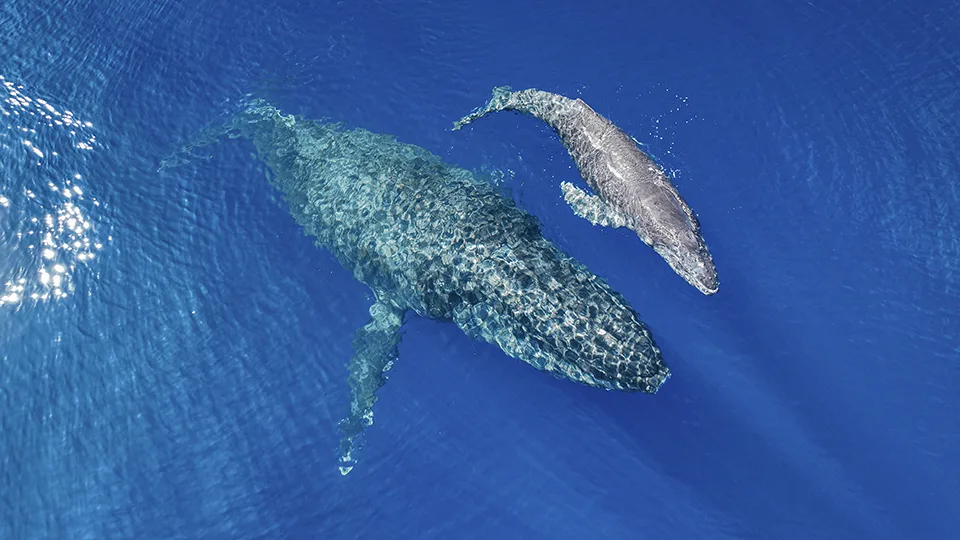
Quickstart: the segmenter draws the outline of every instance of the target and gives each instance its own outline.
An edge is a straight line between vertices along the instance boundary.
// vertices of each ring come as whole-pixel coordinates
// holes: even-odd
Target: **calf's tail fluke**
[[[476,109],[472,112],[454,123],[453,130],[455,131],[472,122],[490,113],[506,110],[515,109],[517,105],[515,98],[515,93],[511,91],[509,86],[500,86],[493,89],[492,96],[485,106]]]

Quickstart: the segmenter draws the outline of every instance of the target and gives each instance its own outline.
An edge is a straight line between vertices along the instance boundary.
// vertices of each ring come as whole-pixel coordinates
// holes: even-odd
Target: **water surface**
[[[960,6],[955,1],[822,4],[811,2],[555,2],[231,2],[7,1],[0,8],[0,479],[0,538],[953,538],[960,530],[955,508],[960,494],[960,363],[960,153]],[[413,318],[406,327],[399,360],[381,397],[360,466],[345,478],[336,471],[337,421],[345,412],[352,335],[365,321],[373,295],[305,237],[278,201],[248,145],[227,141],[187,166],[158,172],[159,161],[204,125],[218,120],[250,91],[291,112],[389,133],[465,167],[492,171],[512,197],[541,220],[546,235],[625,295],[652,328],[674,375],[655,397],[609,393],[553,379],[444,324]],[[500,114],[454,134],[450,123],[486,100],[491,88],[502,83],[578,95],[637,138],[675,174],[679,190],[697,213],[721,277],[720,293],[708,298],[688,286],[631,233],[593,228],[566,208],[558,185],[578,173],[556,138],[531,118]]]

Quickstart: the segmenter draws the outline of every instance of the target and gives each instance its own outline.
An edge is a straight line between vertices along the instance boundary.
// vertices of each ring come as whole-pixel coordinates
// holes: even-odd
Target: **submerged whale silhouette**
[[[358,331],[348,369],[352,392],[349,415],[341,423],[340,471],[345,475],[354,467],[361,434],[371,423],[375,394],[397,354],[401,326],[407,312],[454,323],[470,337],[497,345],[507,354],[561,378],[604,389],[654,393],[670,375],[651,333],[625,299],[582,265],[542,237],[536,220],[467,170],[449,165],[420,147],[398,142],[390,136],[285,115],[264,101],[254,100],[215,135],[201,140],[203,146],[223,135],[250,139],[272,173],[272,181],[284,197],[295,220],[360,281],[372,288],[376,297],[369,322]]]
[[[702,237],[698,220],[671,182],[665,171],[627,134],[580,99],[573,100],[560,95],[534,89],[511,92],[508,86],[494,88],[492,97],[487,104],[454,123],[454,131],[496,110],[515,110],[544,121],[556,132],[574,160],[584,180],[598,195],[590,195],[568,182],[561,183],[565,199],[576,214],[596,225],[630,228],[643,242],[653,247],[682,278],[705,294],[712,295],[718,291],[719,281],[712,258]]]

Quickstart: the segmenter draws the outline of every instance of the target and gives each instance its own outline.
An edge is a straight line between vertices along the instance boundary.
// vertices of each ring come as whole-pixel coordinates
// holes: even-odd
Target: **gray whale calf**
[[[699,222],[661,167],[627,134],[580,99],[573,100],[563,96],[534,89],[514,91],[503,85],[494,89],[492,98],[487,104],[453,124],[456,130],[492,112],[507,110],[518,111],[546,122],[559,136],[575,162],[584,180],[598,195],[590,195],[568,182],[561,183],[565,199],[578,215],[597,225],[628,228],[634,231],[643,242],[653,247],[681,277],[707,295],[716,293],[720,284],[711,255],[701,235]]]
[[[372,423],[375,395],[397,355],[400,328],[407,313],[452,322],[472,338],[492,343],[509,355],[556,376],[590,386],[612,390],[654,393],[670,375],[650,332],[624,298],[586,268],[543,237],[535,219],[470,172],[447,164],[423,149],[380,134],[289,116],[263,101],[254,100],[218,132],[201,139],[196,145],[210,144],[222,135],[251,139],[260,158],[266,163],[295,220],[360,281],[372,288],[376,298],[369,322],[358,331],[348,368],[351,397],[349,416],[341,422],[340,472],[346,474],[353,468],[362,431]]]

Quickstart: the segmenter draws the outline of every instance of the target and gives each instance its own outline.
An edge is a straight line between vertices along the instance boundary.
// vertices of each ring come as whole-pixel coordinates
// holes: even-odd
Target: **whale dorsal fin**
[[[360,438],[365,428],[373,424],[373,406],[376,401],[375,393],[386,381],[385,373],[391,369],[393,362],[396,358],[404,312],[391,301],[378,295],[378,300],[370,309],[371,318],[357,333],[353,341],[354,353],[348,365],[351,394],[349,415],[338,424],[343,435],[340,445],[340,471],[342,475],[349,474],[356,462],[356,453],[362,445]]]
[[[589,221],[594,225],[598,225],[613,228],[626,227],[629,223],[629,219],[623,214],[603,201],[600,197],[586,193],[581,189],[569,182],[562,182],[561,187],[565,200],[571,207],[576,215]]]

